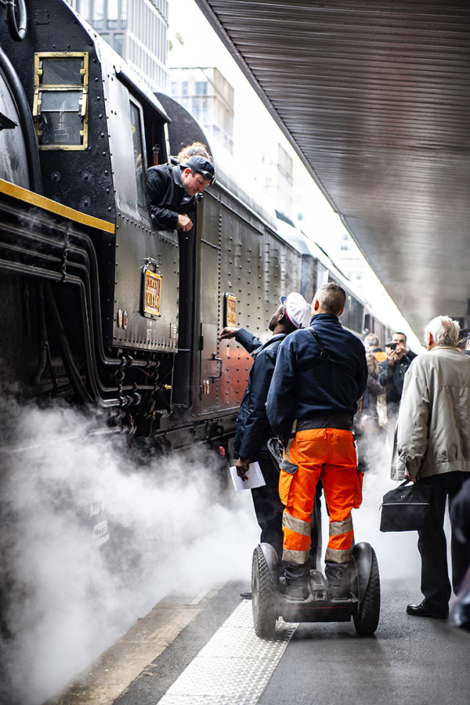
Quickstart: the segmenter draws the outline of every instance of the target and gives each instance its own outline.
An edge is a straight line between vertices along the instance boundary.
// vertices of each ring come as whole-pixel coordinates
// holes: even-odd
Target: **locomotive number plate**
[[[157,317],[161,315],[160,307],[161,305],[161,276],[150,271],[146,270],[144,273],[144,295],[143,299],[144,303],[144,315],[153,317]]]
[[[225,326],[232,327],[236,326],[237,308],[237,299],[234,295],[225,294]]]

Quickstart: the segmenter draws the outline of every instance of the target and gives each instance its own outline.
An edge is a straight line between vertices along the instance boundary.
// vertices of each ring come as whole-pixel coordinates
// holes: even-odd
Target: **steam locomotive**
[[[213,152],[217,179],[198,204],[193,229],[187,234],[156,229],[150,217],[146,188],[146,167],[168,161],[182,146],[197,140],[208,143],[199,126],[184,108],[166,95],[153,95],[111,48],[62,0],[23,0],[7,4],[8,23],[0,22],[0,297],[3,312],[0,339],[2,380],[16,381],[21,399],[43,402],[63,397],[104,410],[110,428],[127,430],[136,442],[158,449],[183,447],[203,440],[229,454],[239,405],[247,380],[251,358],[232,340],[218,343],[218,334],[225,325],[245,326],[265,341],[267,322],[283,293],[298,290],[310,301],[317,286],[333,278],[349,289],[343,324],[361,336],[365,326],[385,338],[385,326],[373,317],[323,251],[308,241],[291,223],[244,190],[234,165]]]

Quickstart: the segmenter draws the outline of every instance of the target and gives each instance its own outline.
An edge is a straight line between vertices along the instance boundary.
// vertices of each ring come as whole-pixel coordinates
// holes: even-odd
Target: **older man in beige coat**
[[[448,616],[451,587],[448,575],[446,538],[443,526],[447,497],[450,505],[466,479],[470,477],[470,359],[456,348],[459,337],[459,324],[448,317],[440,316],[432,320],[425,329],[427,351],[416,358],[406,373],[396,435],[398,462],[406,477],[432,486],[435,519],[433,527],[418,532],[418,549],[422,559],[421,588],[424,598],[419,605],[408,605],[407,614],[414,616],[444,618]],[[457,592],[470,562],[470,550],[468,544],[462,543],[453,534],[451,548],[453,590]]]

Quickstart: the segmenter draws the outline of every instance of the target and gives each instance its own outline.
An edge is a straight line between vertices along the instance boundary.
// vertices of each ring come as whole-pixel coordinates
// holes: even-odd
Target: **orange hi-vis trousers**
[[[351,510],[359,507],[362,501],[362,483],[363,475],[357,469],[357,457],[353,434],[349,431],[329,428],[298,431],[286,454],[287,463],[299,467],[293,474],[281,469],[279,485],[280,497],[285,507],[283,515],[283,561],[304,565],[308,560],[311,541],[310,534],[310,525],[315,495],[316,484],[321,477],[329,514],[329,541],[324,560],[339,563],[350,562],[353,540],[353,528]]]

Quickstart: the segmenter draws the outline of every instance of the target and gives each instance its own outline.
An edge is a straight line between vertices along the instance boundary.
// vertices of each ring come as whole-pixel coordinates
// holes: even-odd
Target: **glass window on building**
[[[126,29],[127,27],[127,0],[121,0],[121,29]]]
[[[77,11],[85,20],[89,21],[90,19],[90,0],[78,0],[77,5]]]
[[[208,123],[209,115],[209,107],[208,100],[205,96],[201,99],[202,105],[202,114],[201,119],[203,124],[207,124]]]
[[[191,100],[191,112],[194,117],[199,120],[200,118],[200,101],[198,97],[193,96]]]
[[[196,95],[206,95],[207,93],[207,81],[196,81],[195,84],[195,91]]]
[[[104,0],[94,0],[93,5],[93,18],[92,23],[94,28],[97,30],[103,29],[104,23]]]
[[[118,29],[119,9],[119,0],[107,0],[107,29]]]
[[[115,50],[120,56],[124,58],[124,34],[122,33],[115,33],[114,36],[114,48]]]
[[[182,84],[182,94],[183,96],[187,96],[189,93],[189,82],[187,81],[183,81]]]

